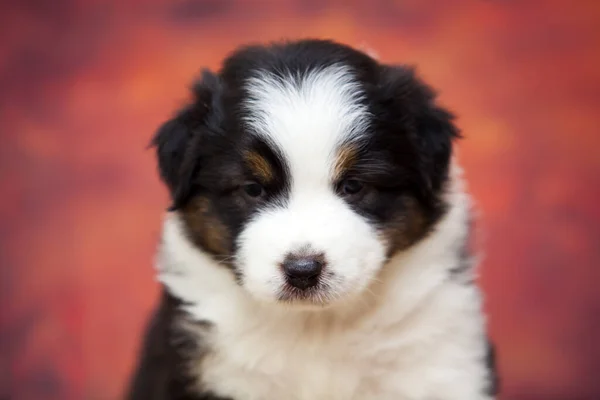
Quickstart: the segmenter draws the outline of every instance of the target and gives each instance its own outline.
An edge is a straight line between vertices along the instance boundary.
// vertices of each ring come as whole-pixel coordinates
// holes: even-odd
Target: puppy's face
[[[273,46],[246,48],[232,55],[217,76],[207,72],[194,90],[195,102],[162,127],[155,138],[162,177],[171,190],[174,210],[179,213],[189,238],[200,250],[208,253],[233,272],[232,277],[255,297],[272,302],[324,306],[360,294],[375,278],[387,259],[423,238],[443,213],[442,192],[446,180],[452,138],[456,133],[449,114],[434,105],[432,92],[416,79],[408,68],[383,66],[361,53],[334,43],[319,41],[303,41]]]

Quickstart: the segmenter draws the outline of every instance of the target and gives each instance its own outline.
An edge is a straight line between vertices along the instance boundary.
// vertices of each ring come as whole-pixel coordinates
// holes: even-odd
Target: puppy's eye
[[[340,189],[343,195],[350,196],[355,195],[361,192],[364,188],[364,184],[361,182],[355,179],[345,179],[345,180],[341,182]]]
[[[257,198],[262,197],[265,193],[264,187],[260,184],[256,182],[249,182],[242,186],[244,191],[249,197],[253,198]]]

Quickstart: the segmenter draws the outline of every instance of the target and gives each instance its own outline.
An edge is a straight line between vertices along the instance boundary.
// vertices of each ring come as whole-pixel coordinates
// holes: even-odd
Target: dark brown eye
[[[353,179],[347,179],[343,181],[342,180],[340,187],[342,194],[349,196],[355,195],[362,191],[364,187],[363,183],[357,180]]]
[[[264,195],[265,191],[263,186],[256,182],[249,182],[242,186],[244,191],[249,197],[256,198],[258,198]]]

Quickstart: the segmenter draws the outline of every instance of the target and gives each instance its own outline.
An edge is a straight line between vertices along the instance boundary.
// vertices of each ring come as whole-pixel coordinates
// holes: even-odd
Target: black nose
[[[306,289],[315,286],[318,282],[324,263],[323,258],[318,255],[313,256],[303,256],[287,257],[282,264],[283,270],[286,276],[288,283],[293,286],[300,289]]]

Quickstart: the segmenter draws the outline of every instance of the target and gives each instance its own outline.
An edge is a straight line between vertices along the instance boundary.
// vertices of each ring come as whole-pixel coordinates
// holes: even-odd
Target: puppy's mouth
[[[288,283],[284,283],[277,295],[277,301],[291,305],[326,307],[335,301],[339,296],[332,286],[331,280],[327,279],[320,279],[316,285],[305,288],[299,288]]]

